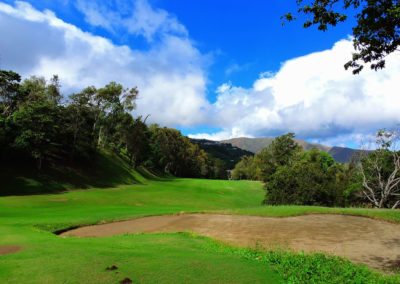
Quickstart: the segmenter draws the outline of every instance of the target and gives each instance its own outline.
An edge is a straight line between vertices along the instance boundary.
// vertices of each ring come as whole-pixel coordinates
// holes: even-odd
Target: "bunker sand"
[[[251,216],[202,214],[185,214],[181,215],[154,216],[119,222],[83,227],[65,232],[60,235],[65,236],[92,237],[104,237],[128,233],[143,233],[188,231],[220,240],[230,244],[249,247],[260,245],[266,248],[273,248],[277,247],[309,252],[322,252],[344,257],[358,263],[363,263],[373,268],[384,270],[391,270],[400,267],[400,225],[362,217],[339,215],[311,215],[283,218],[274,218]]]

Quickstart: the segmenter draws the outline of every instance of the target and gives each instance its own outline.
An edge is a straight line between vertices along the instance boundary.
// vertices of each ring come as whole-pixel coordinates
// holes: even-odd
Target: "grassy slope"
[[[12,196],[0,198],[0,245],[21,245],[24,249],[19,253],[0,256],[0,283],[116,283],[127,276],[136,282],[153,283],[161,282],[166,283],[281,283],[280,277],[286,277],[284,281],[326,283],[327,279],[332,283],[358,282],[363,283],[383,283],[391,280],[366,269],[338,259],[324,257],[320,255],[308,256],[283,253],[265,253],[227,247],[205,238],[182,234],[129,235],[95,239],[60,238],[50,232],[72,226],[150,215],[167,214],[180,212],[217,211],[273,216],[284,216],[315,212],[326,213],[330,212],[372,215],[400,222],[399,213],[383,210],[330,209],[314,207],[263,207],[259,205],[263,197],[263,191],[260,183],[243,181],[218,181],[187,179],[148,180],[134,172],[141,184],[99,189],[78,190],[57,194],[26,196]],[[105,271],[105,267],[116,264],[119,268],[116,272]],[[270,266],[280,273],[271,271]],[[148,172],[147,178],[152,178]]]
[[[6,165],[0,166],[0,179],[1,183],[0,192],[0,196],[15,195],[22,195],[42,193],[55,193],[64,191],[68,189],[100,187],[111,187],[124,184],[140,183],[146,181],[141,175],[134,171],[119,157],[106,151],[104,153],[95,155],[93,161],[87,164],[83,163],[72,165],[64,164],[60,164],[50,167],[47,165],[40,171],[31,169],[35,166],[29,163],[19,162],[11,163]]]

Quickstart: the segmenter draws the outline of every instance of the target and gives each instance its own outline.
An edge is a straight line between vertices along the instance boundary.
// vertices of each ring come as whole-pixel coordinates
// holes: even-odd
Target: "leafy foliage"
[[[258,154],[253,157],[247,157],[242,159],[235,167],[232,174],[233,179],[251,179],[265,181],[266,197],[263,203],[272,205],[285,204],[337,206],[344,206],[353,203],[359,202],[359,194],[361,187],[359,180],[355,176],[355,164],[344,165],[338,163],[327,153],[319,150],[315,148],[305,152],[295,141],[293,132],[276,138],[269,146],[265,148]]]
[[[345,21],[348,17],[345,10],[356,10],[355,16],[357,23],[353,28],[353,44],[356,51],[353,55],[353,58],[344,65],[346,69],[352,69],[354,74],[358,74],[363,68],[363,64],[370,64],[371,69],[378,70],[385,67],[385,57],[389,54],[397,51],[400,43],[400,2],[396,0],[345,0],[341,1],[335,0],[297,0],[298,8],[298,13],[310,16],[302,25],[306,28],[316,25],[319,30],[325,31],[331,26],[335,26],[340,23]],[[296,19],[292,13],[288,13],[283,17],[289,21]]]
[[[161,128],[156,125],[152,125],[149,129],[150,135],[150,146],[152,154],[150,161],[155,167],[175,176],[187,177],[206,176],[210,172],[208,155],[195,144],[191,143],[187,137],[183,137],[178,130],[169,128]]]
[[[272,175],[266,184],[267,196],[265,202],[269,204],[286,204],[309,205],[319,205],[332,206],[338,204],[336,181],[336,175],[342,170],[340,166],[336,164],[332,157],[328,154],[315,149],[308,152],[305,152],[289,164],[280,166]]]
[[[139,92],[137,88],[125,88],[120,84],[112,82],[101,88],[90,86],[64,100],[60,90],[61,83],[56,75],[49,82],[40,77],[32,77],[21,82],[21,77],[13,71],[0,71],[0,166],[4,168],[9,160],[31,163],[36,165],[36,169],[49,168],[60,165],[66,165],[73,166],[85,163],[94,165],[96,161],[95,157],[104,150],[110,151],[129,161],[131,167],[137,167],[144,164],[156,170],[182,177],[221,177],[222,165],[206,153],[175,129],[163,128],[156,125],[148,126],[145,119],[141,117],[134,118],[130,112],[136,107],[135,102]]]
[[[245,179],[250,180],[257,180],[257,168],[253,166],[254,164],[254,159],[256,159],[252,156],[244,156],[236,165],[233,171],[232,172],[232,179],[239,180]]]

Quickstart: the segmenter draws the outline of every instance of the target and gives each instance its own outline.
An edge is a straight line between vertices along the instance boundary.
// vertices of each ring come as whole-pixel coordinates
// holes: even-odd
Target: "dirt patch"
[[[66,198],[60,198],[56,199],[48,200],[51,202],[59,202],[64,203],[70,201]]]
[[[0,246],[0,255],[3,255],[15,253],[21,250],[22,248],[19,246],[11,245],[7,245],[9,246]]]
[[[400,225],[361,217],[338,215],[311,215],[283,218],[272,218],[252,216],[197,214],[186,214],[182,215],[148,217],[127,221],[84,227],[62,233],[63,236],[94,237],[103,237],[127,233],[139,233],[168,232],[189,231],[224,241],[231,244],[250,247],[260,245],[269,248],[278,247],[310,252],[322,252],[345,257],[355,262],[367,264],[371,267],[381,269],[389,269],[396,265],[400,258]]]
[[[119,282],[122,284],[132,284],[133,282],[131,279],[127,278],[124,279]]]

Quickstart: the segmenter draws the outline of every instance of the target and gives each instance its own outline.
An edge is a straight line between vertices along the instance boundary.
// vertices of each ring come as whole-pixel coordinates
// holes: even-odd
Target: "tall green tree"
[[[212,177],[211,168],[214,168],[214,173],[218,172],[218,162],[209,158],[207,154],[196,145],[190,142],[189,138],[182,136],[179,130],[168,128],[161,128],[157,125],[152,125],[149,127],[150,139],[150,148],[151,156],[150,160],[152,165],[163,172],[182,177]]]
[[[252,157],[245,157],[236,165],[232,173],[233,174],[232,178],[237,179],[252,179],[267,182],[269,179],[276,171],[280,167],[292,163],[302,149],[294,139],[296,134],[292,133],[288,133],[274,139],[270,145],[261,150],[261,152]]]
[[[137,166],[141,164],[149,158],[150,152],[150,134],[147,126],[144,120],[140,117],[134,119],[129,115],[125,115],[124,121],[119,125],[119,133],[121,133],[120,141],[121,141],[122,148],[125,148],[131,164],[133,167]]]
[[[293,133],[289,133],[275,138],[269,146],[263,149],[260,153],[256,155],[254,162],[259,167],[257,175],[259,175],[263,181],[268,181],[269,177],[276,171],[278,167],[290,164],[302,149],[297,143],[294,139],[296,135]]]
[[[99,89],[92,87],[90,90],[92,97],[93,105],[96,113],[93,128],[97,135],[98,140],[96,145],[100,146],[107,143],[107,139],[114,134],[116,127],[121,115],[125,112],[129,112],[133,110],[135,106],[135,102],[138,92],[137,88],[126,89],[120,84],[112,82]]]
[[[60,79],[59,79],[58,75],[53,75],[46,89],[47,92],[46,93],[47,96],[49,101],[55,103],[53,104],[58,105],[61,101],[62,98],[61,89]]]
[[[19,99],[20,94],[19,90],[20,86],[21,76],[15,72],[11,71],[0,70],[0,114],[2,114],[3,118],[7,116],[14,111],[20,98]]]
[[[21,86],[20,91],[24,93],[25,99],[13,113],[11,116],[11,122],[14,132],[14,136],[13,147],[21,151],[26,152],[37,161],[37,167],[41,170],[43,160],[55,158],[60,149],[58,141],[60,125],[57,123],[60,119],[60,108],[48,95],[48,87],[44,78],[33,77],[24,81]]]
[[[257,165],[255,165],[255,157],[251,156],[244,156],[235,166],[235,167],[232,171],[232,179],[239,180],[244,179],[251,180],[255,180],[258,178],[257,175]]]
[[[185,137],[177,129],[163,128],[156,125],[148,127],[142,117],[134,118],[131,113],[136,107],[135,103],[138,95],[138,88],[127,89],[120,84],[112,82],[100,88],[88,87],[72,95],[67,99],[61,95],[61,84],[58,76],[54,76],[48,81],[44,78],[34,76],[21,82],[19,75],[11,71],[0,71],[0,162],[21,157],[36,162],[38,170],[46,165],[50,167],[58,165],[73,164],[84,162],[93,162],[102,150],[111,151],[130,161],[132,166],[136,167],[144,164],[154,169],[183,177],[222,177],[225,171],[218,160],[211,157]]]
[[[10,141],[12,141],[10,130],[8,126],[8,122],[10,118],[10,115],[14,112],[17,107],[20,100],[21,100],[19,91],[21,78],[20,75],[12,71],[0,70],[0,159],[2,155],[9,151]]]
[[[65,128],[68,144],[71,148],[71,152],[72,158],[79,157],[88,160],[95,150],[95,134],[93,131],[93,125],[95,121],[95,114],[91,102],[91,89],[84,89],[82,92],[71,95],[69,99],[69,102],[65,109],[64,119],[66,120]]]

